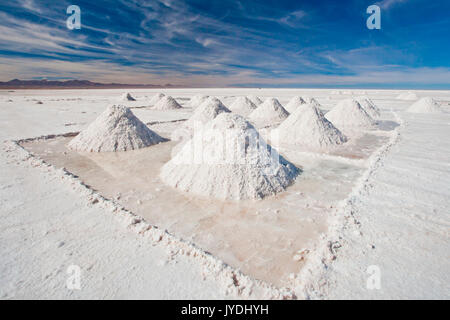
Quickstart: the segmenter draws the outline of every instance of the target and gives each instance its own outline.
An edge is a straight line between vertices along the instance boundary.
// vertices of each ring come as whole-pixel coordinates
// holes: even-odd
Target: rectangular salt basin
[[[303,170],[297,181],[284,192],[264,200],[226,201],[195,197],[164,185],[158,177],[160,169],[170,159],[172,148],[177,144],[169,142],[134,151],[111,153],[79,153],[67,149],[66,144],[72,139],[64,136],[51,139],[43,139],[22,143],[24,147],[47,162],[59,168],[63,167],[78,177],[86,184],[107,198],[112,199],[136,214],[145,218],[147,222],[167,230],[176,236],[191,241],[204,250],[221,259],[226,263],[252,277],[279,286],[289,286],[289,275],[298,273],[306,260],[297,261],[293,258],[297,251],[304,249],[313,250],[321,235],[327,231],[329,214],[332,207],[347,197],[358,178],[364,170],[364,166],[338,161],[317,155],[309,155],[290,150],[285,150],[284,156]],[[386,137],[371,136],[362,139],[353,158],[365,159],[386,141]]]

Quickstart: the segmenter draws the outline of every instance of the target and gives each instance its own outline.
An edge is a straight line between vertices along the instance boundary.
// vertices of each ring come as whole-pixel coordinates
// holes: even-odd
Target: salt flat
[[[0,295],[5,298],[36,297],[47,298],[118,298],[122,297],[151,298],[190,298],[271,297],[256,285],[244,295],[238,290],[230,290],[234,285],[220,279],[206,266],[194,257],[173,254],[162,245],[155,246],[152,242],[116,222],[109,210],[94,205],[55,176],[46,174],[46,168],[33,168],[28,161],[19,161],[14,151],[4,151],[1,157],[0,213],[1,217],[1,262]],[[304,275],[296,293],[298,297],[326,298],[391,297],[448,298],[448,259],[446,255],[450,246],[448,231],[450,226],[448,187],[450,177],[448,135],[450,131],[450,113],[437,116],[420,114],[413,115],[402,112],[413,102],[396,100],[399,91],[372,91],[366,90],[366,94],[381,108],[387,120],[403,122],[398,129],[398,136],[389,149],[363,168],[371,171],[363,185],[356,183],[353,188],[360,190],[353,195],[351,207],[356,224],[338,220],[332,232],[323,232],[324,241],[337,238],[340,243],[326,270],[319,265],[311,275]],[[2,140],[18,139],[80,131],[111,103],[117,103],[122,90],[75,90],[0,92],[0,119]],[[277,97],[283,105],[294,95],[308,95],[316,98],[327,109],[350,95],[331,94],[331,90],[243,89],[174,89],[162,90],[184,105],[192,95],[201,93],[219,97],[227,106],[236,96],[253,94],[263,97]],[[143,122],[150,123],[162,133],[170,133],[176,122],[166,123],[161,122],[186,119],[192,113],[188,109],[177,111],[158,111],[141,108],[155,94],[156,90],[131,90],[137,101],[126,103]],[[66,267],[72,264],[81,265],[84,276],[82,291],[70,291],[65,287]],[[368,265],[379,265],[382,277],[382,290],[368,290],[366,286]],[[418,97],[430,96],[446,104],[450,99],[450,91],[416,91]]]

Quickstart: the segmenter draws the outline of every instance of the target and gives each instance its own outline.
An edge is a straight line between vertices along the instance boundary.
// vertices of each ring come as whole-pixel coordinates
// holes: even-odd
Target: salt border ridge
[[[299,273],[294,276],[291,287],[278,288],[266,282],[254,279],[227,264],[218,258],[198,247],[193,243],[177,237],[166,230],[162,230],[158,226],[147,223],[144,218],[133,213],[111,199],[106,198],[92,189],[76,176],[64,168],[59,169],[37,157],[20,145],[25,142],[75,136],[78,132],[44,135],[39,137],[4,141],[4,151],[12,152],[16,159],[25,162],[32,167],[36,167],[69,183],[75,191],[81,191],[89,206],[96,205],[103,209],[109,209],[125,227],[151,240],[153,245],[161,245],[170,252],[171,259],[178,255],[182,255],[193,258],[205,268],[203,274],[204,278],[210,277],[219,282],[224,289],[225,295],[232,295],[247,299],[297,299],[326,298],[326,288],[331,285],[326,278],[326,274],[337,255],[343,241],[343,231],[352,227],[359,227],[359,222],[354,215],[353,208],[359,196],[368,193],[371,188],[370,179],[376,170],[382,166],[382,161],[390,150],[400,140],[400,130],[404,125],[404,121],[392,110],[390,110],[400,125],[395,129],[388,142],[382,146],[368,159],[369,165],[357,182],[346,199],[342,200],[334,210],[330,212],[329,229],[316,248],[311,252]]]

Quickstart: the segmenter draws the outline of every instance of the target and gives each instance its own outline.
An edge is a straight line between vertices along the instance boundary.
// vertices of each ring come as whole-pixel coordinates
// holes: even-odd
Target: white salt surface
[[[216,275],[194,258],[182,254],[168,260],[170,244],[155,245],[132,228],[126,229],[116,220],[119,216],[101,202],[94,205],[83,192],[84,188],[74,186],[72,180],[29,158],[14,148],[0,153],[0,211],[2,232],[0,238],[0,297],[5,298],[144,298],[219,298],[242,297],[242,291],[230,291],[234,279]],[[414,298],[449,299],[449,262],[447,255],[449,244],[448,230],[450,206],[448,154],[449,114],[414,114],[404,113],[411,103],[395,100],[397,92],[386,90],[366,90],[367,95],[380,107],[382,119],[398,121],[389,112],[392,108],[405,123],[399,130],[400,136],[389,149],[371,160],[369,170],[352,195],[352,201],[337,212],[346,222],[339,221],[332,237],[324,232],[324,241],[332,243],[325,250],[337,258],[333,260],[326,258],[321,264],[322,253],[310,253],[306,262],[319,260],[301,278],[308,298]],[[98,116],[108,104],[114,103],[122,90],[17,90],[13,93],[1,91],[0,140],[8,140],[81,130]],[[175,97],[191,97],[197,94],[216,96],[246,95],[253,94],[265,97],[274,96],[287,103],[300,90],[276,89],[172,89],[167,91]],[[82,270],[82,290],[70,291],[65,286],[67,266],[78,263]],[[186,117],[182,112],[139,110],[139,118],[148,121]],[[367,268],[372,265],[379,266],[381,273],[381,289],[368,290],[366,286],[368,278]],[[431,96],[438,101],[444,101],[440,107],[447,112],[450,91],[417,91],[417,96]],[[325,101],[329,90],[305,90],[300,94],[307,94]],[[135,97],[156,94],[155,90],[136,90]],[[259,295],[258,286],[249,286],[254,293],[251,297],[269,297]],[[328,109],[335,105],[333,101],[323,106]],[[40,100],[45,104],[37,105],[31,98]],[[331,172],[339,173],[339,167]]]
[[[409,91],[410,92],[403,92],[399,94],[396,98],[396,99],[403,100],[409,100],[407,101],[417,100],[418,98],[417,94]]]

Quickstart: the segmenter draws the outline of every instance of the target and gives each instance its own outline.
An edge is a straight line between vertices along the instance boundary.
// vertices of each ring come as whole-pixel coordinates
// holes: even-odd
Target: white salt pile
[[[209,98],[209,96],[205,95],[194,95],[190,100],[188,104],[188,106],[195,109],[196,108],[202,104],[205,100]]]
[[[300,106],[307,103],[306,102],[302,97],[298,96],[294,96],[288,103],[285,107],[286,110],[290,113],[291,113],[297,110],[299,106]]]
[[[331,122],[326,119],[321,111],[313,104],[307,104],[301,106],[284,121],[275,131],[278,135],[278,138],[280,142],[292,145],[299,145],[307,148],[318,149],[323,151],[331,149],[338,145],[345,143],[347,139]]]
[[[76,137],[69,142],[68,147],[73,150],[89,152],[107,152],[132,150],[147,147],[162,142],[166,140],[151,130],[134,115],[127,107],[119,105],[114,105],[108,107],[105,111],[84,130],[79,133]]]
[[[433,99],[429,97],[424,97],[419,100],[411,105],[407,110],[407,112],[414,113],[442,113],[442,110],[439,104]]]
[[[373,102],[370,98],[363,96],[359,97],[356,98],[356,99],[368,114],[373,118],[378,118],[380,115],[380,110]]]
[[[249,115],[252,111],[256,109],[257,107],[249,98],[245,97],[237,97],[235,101],[229,106],[229,110],[243,116],[245,116]]]
[[[149,105],[154,105],[158,102],[160,102],[158,101],[166,95],[162,93],[158,93],[156,94],[151,98],[149,103],[151,104]]]
[[[352,99],[346,99],[341,101],[330,111],[324,116],[330,121],[340,130],[344,132],[370,128],[376,123],[370,116],[356,100]]]
[[[163,182],[182,191],[205,197],[211,197],[224,200],[260,199],[284,191],[294,180],[299,173],[299,169],[279,155],[277,151],[265,143],[253,126],[242,117],[232,113],[222,113],[209,123],[205,129],[196,133],[192,139],[184,145],[180,152],[175,155],[171,160],[162,167],[160,175]]]
[[[169,96],[163,96],[153,107],[154,109],[159,110],[168,110],[181,109],[182,107],[173,97]]]
[[[404,92],[400,94],[396,97],[396,99],[403,100],[417,100],[418,98],[418,96],[414,93],[410,91],[408,92]]]
[[[124,93],[121,97],[121,99],[119,100],[124,101],[136,101],[136,99],[129,93]]]
[[[251,101],[257,106],[261,104],[263,102],[258,96],[252,95],[248,95],[247,98]]]
[[[280,123],[289,116],[289,112],[281,105],[277,99],[273,98],[268,98],[249,115],[249,119],[253,122],[258,126],[268,126]]]
[[[231,112],[220,100],[214,97],[210,97],[205,101],[197,108],[192,116],[185,122],[185,126],[193,129],[196,124],[205,124],[210,121],[217,117],[220,113],[227,112],[227,113]]]
[[[318,108],[321,108],[321,105],[320,104],[315,98],[307,96],[303,96],[303,100],[308,104],[312,104]]]

